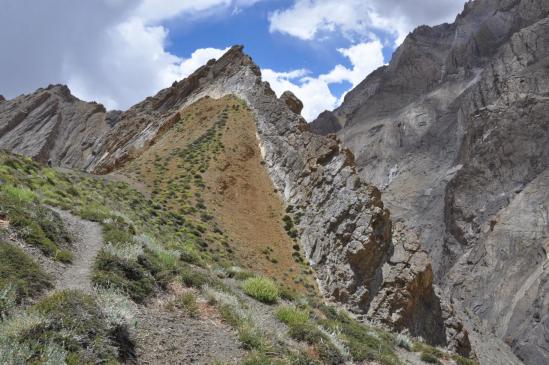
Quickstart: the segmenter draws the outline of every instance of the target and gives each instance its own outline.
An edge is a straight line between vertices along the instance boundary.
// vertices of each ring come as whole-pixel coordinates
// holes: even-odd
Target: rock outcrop
[[[82,168],[85,160],[91,157],[94,143],[110,128],[106,121],[107,112],[101,104],[84,102],[74,97],[66,86],[58,85],[52,85],[45,89],[39,89],[34,94],[24,95],[0,103],[0,147],[18,153],[24,154],[43,162],[51,160],[60,166]]]
[[[419,240],[432,258],[435,280],[443,289],[445,300],[451,301],[467,320],[471,333],[480,318],[496,336],[507,343],[521,360],[528,364],[549,363],[549,297],[546,283],[549,278],[547,253],[548,231],[547,211],[549,152],[549,2],[542,0],[476,0],[467,3],[455,22],[434,27],[420,27],[410,34],[395,54],[390,64],[375,71],[347,95],[342,106],[333,112],[324,112],[312,125],[313,130],[320,134],[334,133],[355,153],[359,173],[369,182],[382,188],[385,203],[395,220],[402,221],[419,235]],[[504,361],[483,345],[488,341],[474,340],[481,348],[477,351],[482,363],[500,363]]]

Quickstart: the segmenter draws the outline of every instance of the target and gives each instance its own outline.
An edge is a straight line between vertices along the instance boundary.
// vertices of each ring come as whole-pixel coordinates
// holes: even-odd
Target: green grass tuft
[[[282,322],[286,324],[291,327],[305,324],[309,319],[309,311],[305,309],[300,309],[296,307],[292,306],[282,306],[277,309],[276,313],[276,317]]]
[[[253,277],[245,280],[242,285],[242,288],[245,293],[251,297],[264,303],[270,304],[277,303],[279,296],[279,290],[276,284],[270,279],[263,277]]]

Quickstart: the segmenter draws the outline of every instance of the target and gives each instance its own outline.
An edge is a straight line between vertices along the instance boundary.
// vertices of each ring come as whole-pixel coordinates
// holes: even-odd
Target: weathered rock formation
[[[335,133],[355,154],[360,175],[369,182],[382,188],[385,203],[397,221],[402,221],[419,235],[420,242],[432,258],[436,281],[444,290],[444,297],[458,308],[472,314],[469,324],[477,323],[477,316],[527,364],[549,363],[549,308],[547,244],[549,239],[547,219],[549,148],[549,2],[542,0],[477,0],[467,3],[455,23],[415,29],[396,52],[390,64],[375,71],[347,95],[342,106],[333,112],[324,112],[313,124],[312,129],[320,134]],[[504,362],[487,348],[476,350],[483,363],[500,363]],[[484,341],[474,340],[482,346]]]
[[[66,86],[52,85],[45,89],[40,89],[33,94],[25,95],[0,103],[0,147],[18,153],[25,154],[43,162],[51,160],[62,166],[81,168],[83,161],[90,158],[93,144],[110,128],[106,120],[108,114],[101,104],[84,102],[74,97]]]

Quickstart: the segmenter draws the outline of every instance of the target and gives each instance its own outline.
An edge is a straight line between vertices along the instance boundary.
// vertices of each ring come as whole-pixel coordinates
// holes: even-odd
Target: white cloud
[[[176,17],[186,13],[191,13],[195,15],[200,12],[209,11],[215,8],[232,8],[234,12],[241,8],[253,5],[262,0],[202,0],[198,1],[194,0],[143,0],[135,11],[135,15],[146,22],[157,22]]]
[[[370,37],[369,33],[373,30],[380,30],[393,34],[397,45],[401,43],[406,35],[415,27],[422,24],[432,25],[452,21],[456,15],[463,7],[465,0],[368,0],[296,0],[290,8],[273,12],[270,16],[270,31],[284,33],[305,40],[312,40],[324,34],[338,31],[349,37],[362,39]]]
[[[323,110],[331,110],[338,106],[342,101],[342,97],[338,99],[329,89],[329,84],[335,84],[347,81],[354,87],[359,83],[371,72],[383,64],[382,44],[377,38],[372,41],[358,44],[346,49],[339,49],[338,51],[349,59],[352,65],[351,69],[343,65],[336,65],[330,72],[314,77],[308,76],[308,71],[301,69],[288,72],[278,72],[268,69],[262,71],[264,80],[269,82],[274,91],[279,95],[286,90],[292,91],[304,104],[303,115],[306,120],[311,121],[319,115]]]
[[[105,0],[85,1],[63,0],[3,0],[0,15],[0,42],[5,48],[0,59],[0,93],[9,98],[28,92],[52,83],[66,83],[75,95],[85,100],[96,100],[111,108],[124,109],[178,80],[185,77],[212,58],[218,58],[226,50],[209,48],[198,49],[187,59],[181,58],[167,51],[165,47],[169,31],[158,22],[184,14],[191,16],[204,11],[226,11],[229,15],[232,8],[249,6],[257,0],[205,0],[200,2],[183,0]]]

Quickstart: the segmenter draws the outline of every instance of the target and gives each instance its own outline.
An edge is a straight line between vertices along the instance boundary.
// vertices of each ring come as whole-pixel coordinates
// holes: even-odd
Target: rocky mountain
[[[262,82],[259,69],[238,45],[216,61],[211,61],[192,75],[122,113],[106,113],[98,104],[82,102],[67,94],[66,87],[55,86],[2,103],[2,147],[60,166],[81,169],[97,174],[117,174],[152,151],[155,145],[166,147],[165,137],[184,119],[183,111],[202,100],[233,95],[244,100],[254,114],[256,132],[253,143],[258,145],[265,170],[287,207],[287,223],[291,235],[296,237],[309,263],[314,269],[319,288],[326,299],[344,305],[358,316],[396,331],[407,330],[410,334],[427,339],[430,343],[448,347],[464,355],[472,353],[467,332],[455,316],[454,309],[435,293],[430,260],[415,236],[409,234],[403,226],[392,227],[389,210],[384,208],[380,193],[374,186],[366,184],[357,176],[353,154],[336,139],[322,137],[310,132],[307,124],[299,114],[303,104],[289,92],[278,98],[267,83]],[[56,130],[74,129],[78,125],[78,132],[61,140],[55,137]],[[42,110],[54,110],[41,119]],[[80,117],[75,110],[86,110]],[[90,131],[96,133],[90,141]],[[92,121],[98,128],[90,128]]]
[[[478,0],[469,2],[453,24],[417,28],[396,51],[390,63],[375,71],[345,97],[343,104],[336,111],[323,113],[312,124],[312,129],[319,134],[335,133],[355,155],[359,173],[366,181],[380,187],[386,207],[391,211],[394,220],[403,222],[416,233],[432,260],[436,282],[443,288],[444,296],[467,312],[471,323],[480,318],[496,336],[507,343],[525,364],[549,364],[548,219],[547,169],[549,165],[549,98],[549,2],[542,0]]]
[[[478,0],[469,2],[454,24],[418,28],[408,36],[389,64],[375,71],[347,95],[340,109],[325,112],[309,126],[300,115],[303,104],[289,91],[278,97],[262,79],[260,70],[238,45],[218,60],[212,60],[191,75],[124,111],[106,111],[102,105],[77,100],[65,86],[56,85],[10,100],[0,99],[0,147],[40,161],[105,177],[106,181],[125,181],[144,196],[131,200],[131,207],[147,197],[155,224],[167,227],[185,248],[191,242],[212,261],[237,260],[287,284],[311,289],[307,273],[310,266],[324,300],[346,308],[360,321],[417,337],[467,356],[477,357],[481,364],[540,364],[549,362],[549,314],[547,278],[548,269],[547,166],[549,162],[547,106],[549,3],[541,0]],[[305,273],[291,281],[291,272]],[[63,204],[68,204],[69,196],[61,194]],[[279,261],[289,270],[280,273]]]
[[[116,118],[117,112],[107,112],[101,104],[84,102],[74,97],[66,86],[58,85],[52,85],[44,89],[40,89],[29,95],[23,95],[0,104],[0,146],[18,153],[24,154],[43,162],[51,160],[62,166],[83,168],[83,162],[90,158],[93,144],[112,126]]]

